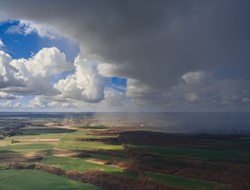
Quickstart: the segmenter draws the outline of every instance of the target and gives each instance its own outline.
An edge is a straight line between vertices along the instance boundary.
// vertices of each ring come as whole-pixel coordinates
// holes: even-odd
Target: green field
[[[89,135],[87,134],[91,133],[87,130],[80,130],[78,131],[73,133],[69,133],[65,135],[61,138],[59,142],[56,146],[56,148],[70,150],[94,150],[98,149],[109,150],[122,150],[122,146],[121,145],[117,145],[107,144],[100,142],[91,142],[81,141],[77,141],[73,140],[77,137],[84,138],[97,138],[97,136]]]
[[[18,143],[16,144],[4,146],[0,146],[0,152],[12,151],[19,152],[25,152],[42,151],[51,149],[53,146],[53,144],[43,143],[31,143],[33,144],[29,143],[27,144],[25,143]]]
[[[0,189],[7,190],[44,190],[48,189],[59,190],[101,190],[103,189],[92,185],[86,184],[55,175],[41,171],[33,170],[0,170]]]
[[[43,164],[54,165],[62,168],[65,170],[75,170],[84,171],[92,169],[97,169],[109,172],[122,172],[121,168],[120,168],[116,166],[105,165],[88,162],[88,159],[90,158],[72,158],[60,157],[52,156],[48,156],[44,158],[42,162]]]
[[[249,146],[249,139],[244,139],[240,142],[236,141],[235,142],[219,140],[211,140],[210,143],[233,144],[245,145],[242,149],[232,148],[228,148],[218,150],[214,149],[171,147],[140,145],[127,142],[124,143],[119,140],[119,144],[106,141],[109,143],[100,142],[98,138],[114,138],[119,136],[113,132],[106,135],[102,135],[95,130],[107,130],[106,127],[93,127],[84,127],[69,129],[57,129],[59,128],[50,129],[29,128],[22,130],[24,134],[19,134],[11,137],[7,137],[0,141],[0,160],[3,168],[7,168],[9,160],[15,157],[21,159],[16,162],[36,163],[39,162],[45,165],[55,166],[67,171],[78,171],[85,172],[89,170],[100,170],[114,174],[122,175],[122,177],[132,177],[137,180],[142,176],[155,182],[156,181],[161,184],[192,190],[204,190],[227,189],[225,182],[220,184],[210,181],[198,180],[199,176],[191,176],[181,175],[177,172],[161,174],[167,171],[158,171],[157,164],[164,164],[165,158],[171,163],[170,170],[175,166],[171,162],[172,160],[185,159],[198,159],[203,161],[207,159],[230,160],[250,161],[250,151],[243,149]],[[0,189],[7,190],[11,190],[56,189],[77,189],[82,189],[97,190],[102,188],[89,185],[51,174],[35,170],[0,170]],[[156,170],[150,168],[142,169],[142,173],[132,170],[125,170],[131,165],[142,162],[150,164],[156,160]],[[129,152],[131,149],[123,149],[122,143],[135,150],[133,155],[133,151]],[[75,137],[88,139],[90,141],[76,141]],[[78,153],[83,151],[83,158],[78,157]],[[12,143],[11,140],[16,140],[20,142]],[[30,161],[32,157],[36,161]],[[157,160],[157,156],[162,159]],[[116,165],[106,165],[109,164],[118,164]],[[135,157],[139,155],[144,157]],[[92,138],[98,139],[93,141]],[[139,149],[138,154],[136,149]],[[148,158],[149,162],[146,162]]]
[[[4,147],[0,147],[0,151],[7,151],[24,152],[39,151],[51,149],[53,146],[53,145],[45,143],[41,143],[27,144],[23,144],[19,143],[21,144],[17,144],[9,145]]]

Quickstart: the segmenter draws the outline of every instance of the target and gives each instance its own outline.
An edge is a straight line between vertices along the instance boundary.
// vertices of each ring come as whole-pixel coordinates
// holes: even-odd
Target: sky
[[[160,0],[156,1],[150,0],[69,0],[0,0],[0,111],[7,111],[144,111],[150,112],[175,111],[250,111],[250,14],[249,10],[250,4],[249,0]]]

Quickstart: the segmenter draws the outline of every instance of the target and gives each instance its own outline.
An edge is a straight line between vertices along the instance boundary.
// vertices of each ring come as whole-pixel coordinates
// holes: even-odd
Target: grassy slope
[[[101,188],[91,185],[82,183],[65,178],[48,173],[40,171],[32,170],[0,170],[0,189],[9,190],[35,190],[33,189],[40,190],[52,189],[55,190],[101,190]]]

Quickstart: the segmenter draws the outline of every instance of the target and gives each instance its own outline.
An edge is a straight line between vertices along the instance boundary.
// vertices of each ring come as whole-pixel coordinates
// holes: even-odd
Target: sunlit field
[[[77,125],[73,122],[69,125],[37,126],[27,126],[17,129],[15,134],[10,136],[6,136],[0,140],[0,174],[4,180],[1,180],[0,186],[6,188],[15,189],[16,184],[22,183],[19,188],[24,189],[29,186],[30,189],[35,188],[51,187],[56,184],[57,189],[102,189],[128,189],[143,185],[147,188],[154,187],[154,189],[198,190],[202,189],[207,190],[229,190],[244,182],[247,186],[249,171],[250,153],[249,149],[250,137],[246,135],[227,135],[172,133],[163,132],[161,128],[155,128],[144,126],[138,126],[137,121],[129,126],[111,126],[104,122],[101,126],[99,121],[87,117],[88,121],[94,121],[87,124]],[[34,180],[25,180],[29,176],[33,176]],[[82,121],[87,119],[83,116]],[[238,175],[231,175],[232,172]],[[47,183],[43,183],[45,179]]]

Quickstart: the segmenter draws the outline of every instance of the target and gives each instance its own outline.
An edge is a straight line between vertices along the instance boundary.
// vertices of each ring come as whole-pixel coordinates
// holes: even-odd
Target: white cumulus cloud
[[[61,93],[54,88],[51,80],[52,76],[56,75],[73,68],[73,65],[67,62],[66,59],[65,54],[61,52],[56,48],[44,48],[35,55],[29,59],[14,59],[12,60],[10,56],[2,52],[0,62],[0,80],[2,76],[0,84],[5,92],[16,94],[25,95],[25,94],[32,95],[55,95]]]
[[[11,60],[12,60],[11,56],[2,51],[0,51],[0,90],[1,88],[14,87],[22,87],[26,86],[26,79],[20,74],[18,69],[17,69],[11,65],[10,64]]]
[[[62,97],[89,102],[97,102],[101,101],[104,97],[104,87],[103,78],[99,73],[97,69],[97,62],[95,58],[91,58],[87,59],[83,58],[79,55],[75,60],[74,64],[75,68],[75,73],[71,75],[70,75],[65,79],[60,80],[56,85],[55,83],[55,88],[61,92],[62,93]]]
[[[7,94],[15,96],[16,95],[36,95],[36,97],[30,102],[29,107],[51,107],[59,105],[54,100],[42,101],[45,98],[39,96],[45,96],[62,98],[70,100],[74,100],[86,102],[96,103],[104,99],[104,78],[99,73],[97,69],[98,59],[94,57],[91,57],[87,59],[81,57],[80,55],[75,59],[74,64],[67,62],[65,54],[55,47],[53,48],[44,48],[29,59],[12,59],[9,55],[2,51],[0,51],[0,88],[2,89],[2,93],[5,93],[3,97],[7,98]],[[65,71],[74,71],[74,73],[68,75],[65,79],[61,79],[58,81],[52,81],[53,77],[61,74]],[[74,104],[64,104],[64,107],[68,107]]]

